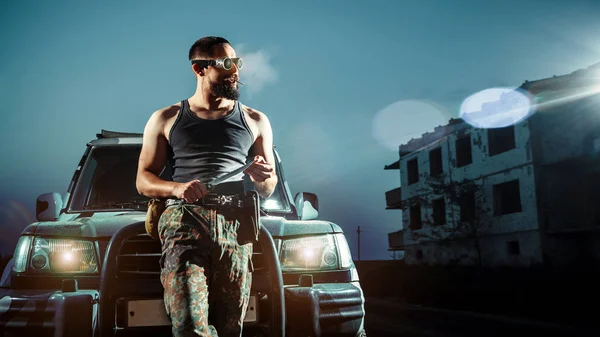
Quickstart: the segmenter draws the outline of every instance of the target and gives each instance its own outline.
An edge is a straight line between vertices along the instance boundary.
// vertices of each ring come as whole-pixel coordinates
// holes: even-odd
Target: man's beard
[[[222,83],[221,84],[215,83],[211,83],[211,93],[215,96],[221,98],[225,98],[231,100],[238,100],[239,96],[240,96],[239,91],[235,86],[232,86],[228,84]]]

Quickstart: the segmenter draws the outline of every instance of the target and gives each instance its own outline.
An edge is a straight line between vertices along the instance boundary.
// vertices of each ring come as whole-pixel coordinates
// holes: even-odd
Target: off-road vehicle
[[[40,195],[36,202],[37,221],[24,229],[17,243],[13,258],[5,270],[5,282],[0,289],[0,331],[2,336],[170,336],[171,328],[162,300],[163,289],[159,279],[160,242],[146,234],[144,223],[148,199],[137,192],[135,185],[137,165],[142,141],[142,134],[102,130],[86,147],[65,195],[50,193]],[[252,260],[254,266],[250,305],[246,317],[243,336],[364,336],[364,296],[344,233],[338,225],[328,221],[318,220],[318,200],[315,194],[303,192],[292,195],[284,174],[280,157],[274,147],[279,182],[272,196],[261,201],[262,227]],[[167,166],[161,175],[167,180],[170,174]]]

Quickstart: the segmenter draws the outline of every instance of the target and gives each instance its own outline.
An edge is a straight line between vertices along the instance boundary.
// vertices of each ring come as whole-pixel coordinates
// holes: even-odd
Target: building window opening
[[[419,203],[412,205],[410,208],[410,228],[414,230],[423,228],[422,227],[421,212],[421,208]]]
[[[514,127],[512,124],[511,126],[500,128],[493,128],[488,130],[488,134],[489,156],[494,156],[508,151],[516,147],[515,140]]]
[[[475,194],[472,190],[471,192],[467,192],[461,195],[459,199],[460,215],[460,220],[463,222],[473,222],[475,219],[476,213]]]
[[[437,226],[445,225],[446,223],[446,216],[445,203],[444,198],[438,198],[440,199],[433,200],[433,215],[434,225]]]
[[[520,190],[519,179],[514,180],[494,185],[493,187],[494,205],[494,215],[497,216],[508,214],[521,212],[522,210],[520,194]]]
[[[415,252],[417,253],[415,254],[417,259],[420,260],[424,259],[423,258],[423,254],[422,250],[419,249]]]
[[[415,159],[412,159],[407,162],[408,174],[408,183],[409,185],[418,182],[419,178],[419,175],[417,158],[413,158]]]
[[[438,149],[431,150],[429,153],[430,169],[430,175],[433,177],[439,176],[443,173],[442,154],[441,148],[436,148]]]
[[[472,163],[472,157],[471,136],[467,135],[457,139],[455,143],[456,149],[456,167],[462,167],[468,165]]]
[[[508,241],[507,244],[507,248],[509,255],[520,255],[520,246],[518,241]]]

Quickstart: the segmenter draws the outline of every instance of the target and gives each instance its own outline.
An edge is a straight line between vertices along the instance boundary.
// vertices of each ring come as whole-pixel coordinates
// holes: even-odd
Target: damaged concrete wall
[[[600,94],[591,96],[563,101],[559,100],[554,103],[544,103],[531,119],[532,123],[535,123],[536,137],[539,137],[540,147],[537,155],[540,164],[550,164],[598,152],[600,148]],[[575,92],[568,92],[563,95],[577,97]]]
[[[537,214],[534,178],[534,169],[531,158],[531,142],[528,122],[525,121],[514,126],[515,147],[505,152],[490,156],[488,130],[472,128],[466,128],[435,141],[400,159],[403,208],[403,226],[405,230],[406,262],[410,264],[476,264],[480,260],[485,265],[527,265],[541,263],[542,257]],[[469,237],[479,237],[479,247],[472,241],[464,240],[459,243],[441,243],[444,237],[449,237],[456,234],[455,227],[459,220],[460,210],[457,205],[451,205],[452,200],[446,198],[446,225],[432,226],[432,205],[426,202],[421,208],[421,214],[424,221],[422,229],[410,230],[410,220],[409,201],[417,197],[422,200],[430,200],[434,195],[428,185],[427,179],[430,175],[429,151],[441,147],[443,172],[447,174],[446,181],[473,182],[478,185],[477,198],[479,215],[478,220],[481,225],[476,225],[476,234]],[[517,179],[520,202],[520,211],[508,214],[495,215],[494,185]],[[456,139],[465,136],[471,136],[472,163],[461,167],[457,167]],[[415,158],[418,162],[419,182],[408,184],[407,162]]]
[[[600,247],[600,238],[598,232],[600,225],[600,94],[580,97],[581,92],[571,90],[567,92],[561,92],[562,99],[551,101],[542,106],[530,120],[535,137],[534,156],[536,164],[538,194],[539,198],[539,215],[543,236],[544,261],[548,264],[561,267],[596,264],[600,259],[600,252],[595,247]]]

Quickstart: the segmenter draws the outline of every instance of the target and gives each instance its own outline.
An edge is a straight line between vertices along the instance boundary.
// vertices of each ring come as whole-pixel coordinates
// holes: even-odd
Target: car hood
[[[72,237],[110,238],[120,229],[133,223],[145,221],[146,214],[141,212],[124,212],[122,213],[96,213],[90,216],[73,215],[71,219],[49,222],[37,222],[27,227],[23,233],[44,236],[48,235]],[[274,238],[298,235],[311,235],[333,233],[341,233],[342,229],[337,225],[328,221],[312,220],[288,220],[283,217],[269,216],[263,216],[261,219],[263,225],[271,234]]]
[[[338,225],[328,221],[316,220],[288,220],[282,217],[265,216],[267,217],[261,217],[262,224],[271,234],[274,238],[301,235],[312,235],[334,233],[342,233],[343,231]]]
[[[126,226],[138,222],[144,222],[146,214],[141,212],[125,212],[123,213],[96,213],[90,216],[76,216],[72,219],[63,220],[48,222],[37,222],[27,227],[24,232],[35,235],[48,235],[77,237],[93,237],[95,238],[106,237],[110,238],[120,229]]]

